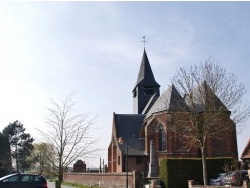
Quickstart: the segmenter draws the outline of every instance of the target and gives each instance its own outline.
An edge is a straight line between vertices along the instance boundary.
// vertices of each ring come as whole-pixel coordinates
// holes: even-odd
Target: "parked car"
[[[223,184],[223,178],[225,177],[226,173],[220,173],[218,174],[217,174],[210,179],[209,181],[209,185],[211,185],[222,186]]]
[[[17,173],[15,174],[11,174],[0,178],[0,188],[48,188],[47,185],[47,181],[43,176],[35,174],[21,173]]]
[[[242,171],[237,171],[228,173],[223,179],[223,185],[242,185],[244,180],[249,180],[248,174],[247,170],[240,170]]]

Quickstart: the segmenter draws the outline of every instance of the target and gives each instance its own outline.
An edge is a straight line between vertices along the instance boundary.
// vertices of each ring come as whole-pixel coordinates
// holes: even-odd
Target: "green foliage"
[[[91,186],[87,185],[89,186],[85,185],[81,185],[79,184],[69,183],[63,182],[62,185],[67,185],[72,186],[78,188],[100,188],[97,186]]]
[[[30,134],[25,133],[25,129],[22,124],[18,121],[14,121],[16,122],[11,123],[6,127],[5,127],[3,131],[3,135],[8,137],[10,145],[11,151],[11,157],[14,159],[16,159],[17,171],[21,170],[22,171],[23,171],[30,168],[31,162],[29,159],[29,155],[30,156],[33,149],[33,145],[32,144],[34,140],[31,136]]]
[[[163,188],[167,187],[165,186],[168,185],[168,171],[167,164],[167,160],[160,160],[160,167],[159,174],[159,178],[161,181],[161,185]]]
[[[235,162],[238,163],[235,159],[229,158],[210,158],[207,160],[208,172],[207,170],[208,178],[209,179],[217,173],[225,172],[229,172],[224,168],[229,164],[234,164]],[[231,171],[235,170],[234,169],[230,169],[232,170],[228,170]]]
[[[36,173],[40,173],[46,176],[46,177],[50,177],[54,176],[52,174],[53,170],[52,168],[52,164],[56,157],[54,153],[53,152],[52,146],[48,143],[44,142],[40,143],[38,143],[34,144],[34,149],[32,152],[31,158],[32,162],[34,165],[34,170]]]
[[[11,166],[10,150],[10,146],[9,142],[8,137],[4,136],[1,132],[0,135],[0,144],[1,142],[0,147],[0,177],[4,176],[10,173],[11,172],[11,168],[12,164]]]
[[[174,187],[178,188],[184,188],[188,187],[188,180],[194,180],[200,184],[203,184],[202,162],[203,161],[199,158],[188,159],[184,159],[178,158],[179,159],[172,158],[170,159],[162,159],[160,162],[160,166],[159,177],[161,181],[162,185],[163,188],[170,188]],[[210,178],[217,173],[224,172],[223,169],[226,163],[228,163],[232,161],[234,159],[230,158],[209,158],[211,159],[207,159],[207,168],[208,178]]]

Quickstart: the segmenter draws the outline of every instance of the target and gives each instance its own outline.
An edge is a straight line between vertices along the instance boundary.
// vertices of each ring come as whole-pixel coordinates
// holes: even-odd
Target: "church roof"
[[[145,140],[138,137],[138,132],[142,124],[145,117],[145,115],[139,114],[114,114],[114,123],[116,131],[116,139],[119,139],[119,137],[122,137],[128,145],[128,155],[145,155],[145,144],[144,142]],[[120,150],[126,152],[126,144],[119,144]]]
[[[139,156],[146,155],[145,150],[145,139],[143,138],[144,139],[132,138],[126,138],[128,139],[124,141],[126,142],[127,140],[128,146],[128,155],[133,156]],[[119,144],[119,147],[122,152],[126,153],[126,144]]]
[[[144,51],[142,59],[138,76],[137,81],[133,90],[134,91],[137,86],[140,85],[152,86],[156,86],[160,87],[160,85],[156,82],[150,65],[145,49],[144,50]]]
[[[195,109],[197,112],[201,112],[205,110],[205,106],[210,106],[211,109],[209,110],[218,111],[228,111],[228,109],[226,107],[216,95],[205,81],[192,91],[192,96],[193,98],[191,103],[190,100],[189,95],[185,95],[185,101],[188,106],[191,107],[193,102],[195,105]]]
[[[159,97],[156,92],[150,99],[149,101],[142,112],[142,114],[147,114],[148,112],[151,108],[155,102],[158,98]]]
[[[152,114],[158,112],[167,110],[170,111],[179,111],[188,110],[188,107],[185,103],[183,99],[176,89],[174,85],[171,85],[165,92],[164,91],[160,97],[158,97],[158,98],[152,107],[147,114],[146,117],[148,117]]]

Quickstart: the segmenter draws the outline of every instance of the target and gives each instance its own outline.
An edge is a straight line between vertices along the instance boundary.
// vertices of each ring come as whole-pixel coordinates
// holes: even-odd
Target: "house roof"
[[[245,160],[243,159],[250,159],[250,139],[249,139],[247,144],[242,153],[241,158],[241,159]]]
[[[138,136],[138,132],[142,124],[145,117],[145,115],[139,114],[114,114],[114,123],[116,131],[116,139],[119,139],[121,136],[127,144],[128,146],[128,155],[145,155],[145,150],[144,152],[145,146],[144,139],[139,138]],[[119,144],[119,147],[121,151],[126,152],[126,144]]]
[[[137,81],[134,88],[133,87],[133,92],[138,85],[142,85],[155,86],[160,87],[160,85],[156,82],[150,65],[145,49],[144,50],[144,51],[142,59],[138,76]]]
[[[81,165],[86,163],[81,160],[77,160],[77,162],[73,165]]]

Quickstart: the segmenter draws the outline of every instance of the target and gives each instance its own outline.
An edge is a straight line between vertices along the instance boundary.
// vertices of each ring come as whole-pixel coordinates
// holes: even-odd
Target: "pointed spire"
[[[142,60],[140,67],[140,68],[136,84],[133,90],[139,85],[155,86],[160,87],[160,85],[156,82],[150,65],[145,49],[144,50]]]
[[[157,97],[160,96],[160,90],[159,92],[160,85],[156,82],[150,65],[145,49],[144,50],[143,55],[137,80],[135,86],[132,91],[133,95],[133,112],[136,114],[141,114],[153,95],[156,94]]]

